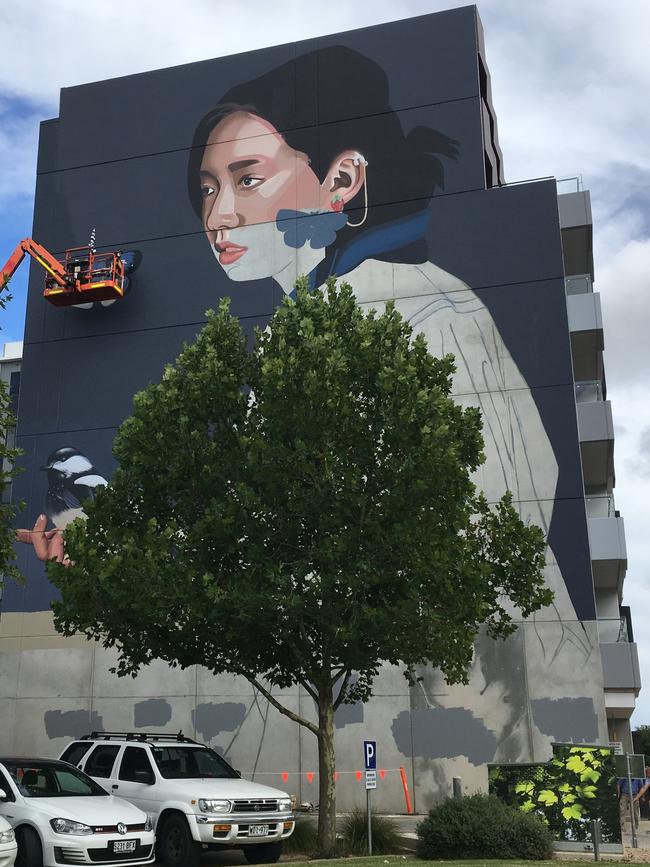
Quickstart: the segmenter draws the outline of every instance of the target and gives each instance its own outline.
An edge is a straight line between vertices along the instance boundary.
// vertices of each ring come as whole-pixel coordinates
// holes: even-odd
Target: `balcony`
[[[590,516],[588,504],[588,531],[591,554],[593,578],[595,588],[616,590],[620,598],[627,565],[627,557],[624,524],[623,520],[615,510],[613,515],[598,517]],[[605,503],[598,503],[599,508],[605,508]]]
[[[585,489],[610,490],[614,484],[614,436],[611,403],[606,400],[603,382],[599,380],[576,381],[575,387],[578,427]]]
[[[578,275],[589,274],[593,280],[594,273],[592,239],[592,220],[590,198],[589,191],[580,189],[581,185],[578,179],[565,179],[558,182],[558,202],[565,271],[566,275]]]
[[[598,627],[605,693],[605,701],[608,717],[628,719],[634,710],[635,702],[641,687],[637,645],[634,641],[629,607],[621,606],[619,618],[598,619]]]
[[[573,363],[574,379],[578,381],[602,380],[603,376],[602,352],[604,348],[603,328],[600,295],[591,291],[591,281],[588,274],[566,278],[567,292],[567,308]],[[583,288],[588,281],[589,291]]]

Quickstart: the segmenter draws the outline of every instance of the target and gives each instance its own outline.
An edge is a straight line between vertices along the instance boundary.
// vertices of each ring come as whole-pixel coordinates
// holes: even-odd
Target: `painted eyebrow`
[[[255,158],[251,159],[247,159],[234,162],[228,165],[228,169],[231,173],[247,167],[260,164],[260,160]]]

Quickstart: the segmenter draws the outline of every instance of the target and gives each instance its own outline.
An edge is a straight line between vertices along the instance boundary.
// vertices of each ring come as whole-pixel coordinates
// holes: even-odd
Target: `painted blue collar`
[[[431,209],[427,208],[417,212],[360,232],[348,243],[337,248],[307,275],[309,291],[313,291],[324,283],[331,276],[341,277],[348,273],[369,258],[402,263],[421,263],[428,260],[428,251],[424,235],[431,216]],[[295,288],[289,296],[295,300],[296,293]]]

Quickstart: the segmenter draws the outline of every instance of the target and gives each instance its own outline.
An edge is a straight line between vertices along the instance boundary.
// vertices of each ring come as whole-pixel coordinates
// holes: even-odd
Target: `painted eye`
[[[204,199],[212,195],[216,192],[215,188],[208,185],[201,185],[201,194]]]
[[[251,175],[246,175],[240,179],[239,183],[242,187],[246,189],[250,189],[254,188],[258,186],[264,182],[265,178]]]

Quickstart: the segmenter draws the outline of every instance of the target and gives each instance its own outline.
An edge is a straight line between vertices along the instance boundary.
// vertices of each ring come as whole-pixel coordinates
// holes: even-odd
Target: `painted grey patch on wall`
[[[154,726],[158,727],[166,725],[171,719],[172,715],[172,709],[169,703],[163,699],[148,699],[135,704],[134,709],[134,724],[136,728],[141,728],[149,726]]]
[[[530,701],[534,723],[541,732],[561,742],[595,742],[598,738],[598,719],[594,706],[593,699],[586,697],[581,698],[535,699]]]
[[[93,731],[103,731],[103,720],[95,711],[91,712],[80,708],[80,710],[64,711],[56,710],[46,711],[44,715],[44,723],[47,736],[51,739],[66,737],[78,738]]]
[[[352,704],[343,704],[339,706],[335,712],[334,719],[335,728],[339,729],[344,728],[347,724],[360,723],[364,722],[364,708],[363,703],[359,701]]]
[[[192,712],[192,721],[196,729],[206,740],[210,740],[222,731],[234,731],[244,720],[246,713],[246,705],[242,703],[226,702],[218,704],[212,703],[198,704]]]
[[[413,755],[422,758],[438,759],[464,756],[473,764],[477,765],[493,760],[497,744],[495,735],[466,708],[440,708],[432,707],[402,711],[392,722],[392,731],[397,747],[405,755],[411,755],[411,733],[413,741]]]

